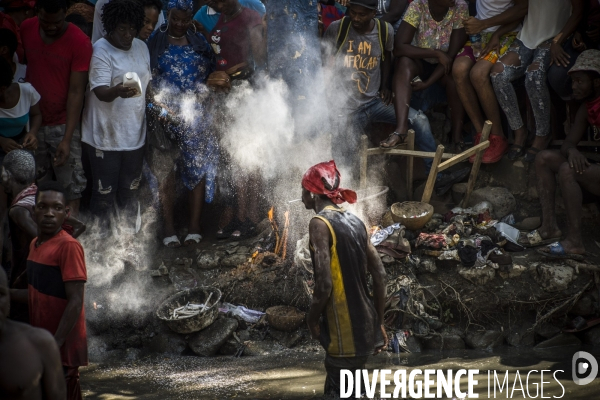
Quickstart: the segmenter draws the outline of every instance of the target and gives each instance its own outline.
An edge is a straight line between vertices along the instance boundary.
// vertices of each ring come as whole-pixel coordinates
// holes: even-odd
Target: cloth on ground
[[[433,234],[421,233],[418,237],[416,241],[415,247],[427,247],[435,249],[441,249],[445,247],[447,243],[446,236],[442,234]]]
[[[372,244],[375,246],[379,245],[381,243],[397,230],[399,230],[403,228],[402,224],[396,223],[386,228],[379,229],[372,234],[370,239]]]

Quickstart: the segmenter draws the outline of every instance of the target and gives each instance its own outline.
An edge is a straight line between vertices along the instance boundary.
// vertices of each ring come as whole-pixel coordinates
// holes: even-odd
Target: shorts
[[[39,181],[47,180],[52,178],[52,172],[57,181],[65,188],[68,201],[81,198],[81,194],[85,188],[87,181],[83,170],[81,158],[82,153],[81,144],[81,137],[79,129],[74,130],[70,146],[70,153],[68,159],[62,166],[56,167],[53,163],[57,147],[64,137],[66,125],[57,125],[55,126],[44,126],[39,129],[38,134],[38,147],[35,155],[36,163],[36,176]]]
[[[501,57],[507,52],[510,46],[516,38],[518,32],[511,32],[504,35],[500,38],[500,55],[495,50],[489,53],[480,59],[488,61],[494,65],[498,60]],[[470,41],[468,41],[463,48],[456,57],[466,57],[470,58],[473,62],[477,62],[477,57],[475,57],[472,46]],[[482,39],[481,44],[481,50],[486,47],[490,40],[494,32],[489,32],[487,33],[482,33],[481,36]]]

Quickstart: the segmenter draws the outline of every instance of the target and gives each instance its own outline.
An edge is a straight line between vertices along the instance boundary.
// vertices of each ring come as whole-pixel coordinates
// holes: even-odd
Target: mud
[[[81,379],[84,398],[89,399],[223,399],[227,398],[258,399],[315,399],[322,396],[325,373],[323,365],[324,351],[315,343],[291,350],[275,346],[270,353],[262,356],[237,358],[224,356],[212,358],[149,355],[132,360],[114,360],[102,365],[95,364],[82,369]],[[600,388],[599,378],[587,386],[577,386],[572,381],[571,360],[574,349],[566,349],[562,352],[555,349],[544,352],[503,347],[492,352],[470,350],[397,355],[387,352],[370,358],[366,367],[395,370],[403,367],[409,371],[416,369],[479,369],[479,385],[475,388],[480,398],[487,398],[487,370],[504,374],[508,370],[511,384],[518,369],[523,376],[531,370],[538,370],[531,374],[530,382],[541,382],[540,370],[561,371],[556,376],[565,389],[564,399],[575,400],[596,398]],[[544,381],[548,380],[552,382],[544,385],[544,396],[560,396],[562,392],[560,385],[546,375]],[[535,387],[530,384],[529,389],[533,395]],[[508,398],[504,394],[498,394],[499,398]],[[516,392],[515,398],[520,398],[520,392]]]

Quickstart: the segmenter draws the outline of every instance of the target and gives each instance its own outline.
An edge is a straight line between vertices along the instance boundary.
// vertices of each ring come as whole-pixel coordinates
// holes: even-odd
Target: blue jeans
[[[366,128],[373,123],[384,123],[396,126],[397,122],[394,106],[391,104],[386,106],[381,99],[377,97],[354,111],[349,115],[342,115],[338,116],[338,137],[334,141],[334,145],[332,151],[337,164],[341,166],[350,167],[359,165],[359,155],[358,151],[360,144],[360,137],[364,134],[368,134]],[[433,136],[427,116],[423,112],[410,108],[408,117],[409,125],[415,132],[415,145],[417,149],[427,152],[435,152],[437,147],[435,140]],[[432,167],[432,159],[424,157],[425,169],[427,175]]]

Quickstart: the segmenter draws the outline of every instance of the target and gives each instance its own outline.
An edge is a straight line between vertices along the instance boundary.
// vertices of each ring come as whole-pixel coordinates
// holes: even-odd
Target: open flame
[[[285,258],[287,249],[287,245],[289,228],[289,211],[286,211],[284,214],[285,221],[282,233],[280,234],[279,228],[275,219],[274,214],[274,207],[271,207],[268,213],[268,218],[271,224],[272,229],[275,235],[275,244],[274,253],[280,257]]]
[[[276,246],[275,250],[275,254],[279,255],[283,258],[285,258],[286,254],[288,236],[289,226],[289,210],[284,213],[285,220],[283,232],[281,241]]]

